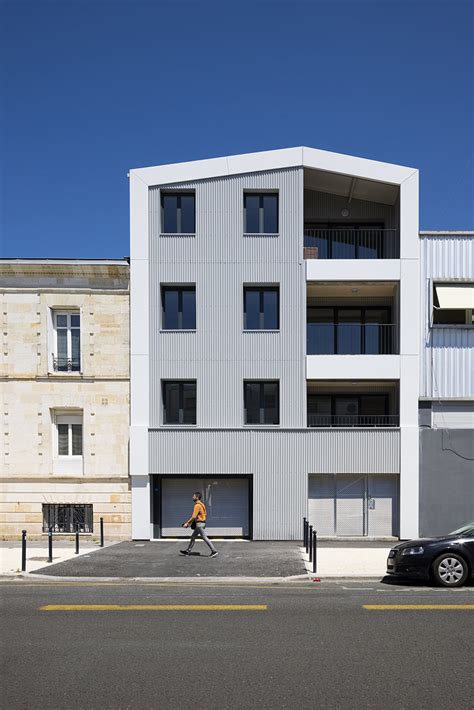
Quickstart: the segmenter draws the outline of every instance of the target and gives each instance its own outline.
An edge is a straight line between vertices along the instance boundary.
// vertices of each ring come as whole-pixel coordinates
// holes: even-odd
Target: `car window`
[[[450,535],[470,535],[474,533],[474,523],[470,523],[466,524],[459,528],[451,532]]]

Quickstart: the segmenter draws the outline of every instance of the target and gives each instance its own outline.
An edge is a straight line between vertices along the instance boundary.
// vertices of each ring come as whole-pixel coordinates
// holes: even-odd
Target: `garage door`
[[[366,536],[379,537],[398,536],[399,525],[398,490],[398,476],[394,475],[310,475],[309,480],[308,518],[310,523],[319,535],[332,536]]]
[[[206,528],[210,535],[245,537],[249,536],[249,483],[248,479],[226,478],[167,478],[161,480],[161,536],[189,536],[189,533],[184,531],[180,524],[191,516],[193,506],[192,495],[194,491],[201,491],[207,510],[208,517]]]

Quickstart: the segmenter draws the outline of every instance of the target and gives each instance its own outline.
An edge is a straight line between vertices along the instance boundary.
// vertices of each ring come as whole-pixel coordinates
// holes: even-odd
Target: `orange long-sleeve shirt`
[[[198,522],[206,522],[206,507],[202,501],[196,501],[194,508],[193,513],[191,517],[187,522],[188,526],[192,521],[194,519]]]

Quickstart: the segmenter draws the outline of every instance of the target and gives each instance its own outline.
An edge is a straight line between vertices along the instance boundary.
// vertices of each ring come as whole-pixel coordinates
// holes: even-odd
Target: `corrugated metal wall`
[[[449,236],[421,236],[421,322],[423,326],[421,334],[421,387],[420,396],[434,398],[474,398],[474,329],[470,328],[448,327],[432,328],[432,297],[433,281],[440,279],[474,279],[474,238],[470,236],[453,235]]]
[[[301,168],[180,184],[180,188],[196,190],[196,237],[161,237],[159,232],[160,192],[157,187],[150,190],[151,229],[150,240],[150,427],[158,427],[161,423],[160,379],[192,378],[197,380],[197,422],[200,427],[239,427],[243,425],[243,379],[280,379],[280,425],[286,427],[305,427],[305,275],[302,261],[303,233],[301,201],[303,173]],[[280,285],[280,333],[243,332],[243,284],[275,283]],[[160,332],[160,283],[196,283],[197,333]],[[243,194],[245,189],[279,190],[279,237],[243,237]]]
[[[150,471],[159,474],[248,474],[253,476],[253,531],[255,539],[299,539],[302,516],[307,514],[308,473],[398,473],[400,469],[400,430],[282,430],[278,431],[249,429],[239,430],[201,430],[187,431],[161,428],[150,432]],[[284,504],[285,515],[278,515],[278,507]]]
[[[179,188],[196,190],[196,237],[160,236],[160,191],[158,186],[150,190],[150,473],[216,475],[228,473],[253,475],[253,529],[255,539],[296,539],[300,537],[302,516],[306,513],[308,473],[356,472],[395,473],[399,471],[399,431],[361,431],[339,432],[306,430],[306,335],[305,330],[306,286],[303,259],[303,170],[297,168],[179,184]],[[280,431],[243,429],[243,379],[278,379],[280,383]],[[161,426],[161,379],[197,379],[197,430],[175,430]],[[280,333],[243,332],[243,285],[268,283],[280,285]],[[160,284],[185,283],[196,283],[197,329],[195,333],[161,332]],[[243,237],[243,192],[247,189],[279,190],[279,237]],[[283,499],[287,513],[282,521],[277,509]]]

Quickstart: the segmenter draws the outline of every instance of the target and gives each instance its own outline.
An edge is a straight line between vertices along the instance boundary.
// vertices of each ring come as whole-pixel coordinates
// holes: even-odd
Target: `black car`
[[[474,522],[471,522],[443,537],[413,540],[397,545],[390,550],[387,562],[387,574],[396,576],[417,578],[435,581],[437,584],[448,587],[457,587],[463,585],[467,579],[474,576]]]

